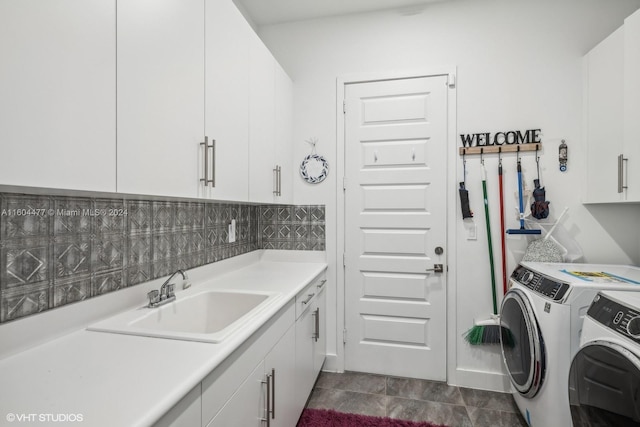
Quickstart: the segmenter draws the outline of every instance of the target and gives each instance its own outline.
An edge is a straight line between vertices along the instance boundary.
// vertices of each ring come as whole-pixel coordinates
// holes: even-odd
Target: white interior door
[[[446,243],[446,186],[447,76],[434,76],[349,84],[345,86],[345,319],[346,328],[345,369],[350,370],[437,380],[446,380],[446,253],[437,254]],[[429,271],[437,264],[444,265],[444,272]]]

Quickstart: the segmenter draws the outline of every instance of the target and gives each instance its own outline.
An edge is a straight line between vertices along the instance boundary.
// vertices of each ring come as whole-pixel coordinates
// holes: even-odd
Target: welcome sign
[[[523,131],[507,131],[492,133],[485,133],[463,134],[460,135],[463,147],[467,148],[478,147],[513,145],[530,144],[541,143],[541,129],[530,129]]]

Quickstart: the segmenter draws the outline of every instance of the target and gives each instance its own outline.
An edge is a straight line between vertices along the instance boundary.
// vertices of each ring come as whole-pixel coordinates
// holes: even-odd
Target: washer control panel
[[[554,280],[539,273],[519,265],[513,272],[511,276],[511,279],[539,294],[544,296],[554,301],[561,301],[567,293],[570,288],[569,284]]]
[[[594,299],[587,313],[587,315],[603,325],[628,338],[640,344],[640,309],[627,306],[615,300],[609,298],[599,293]]]

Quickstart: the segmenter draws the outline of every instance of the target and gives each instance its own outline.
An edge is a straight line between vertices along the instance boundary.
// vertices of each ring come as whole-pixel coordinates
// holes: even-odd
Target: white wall
[[[580,201],[584,174],[584,150],[581,143],[582,117],[582,55],[623,23],[623,19],[640,6],[640,0],[457,0],[429,5],[422,9],[390,11],[276,25],[261,28],[259,34],[295,82],[294,158],[297,163],[310,151],[305,139],[318,137],[317,152],[326,156],[331,167],[336,163],[336,78],[345,74],[438,66],[457,66],[457,128],[459,133],[538,128],[543,130],[542,176],[552,208],[552,214],[558,215],[564,206],[571,208],[563,225],[582,247],[587,262],[640,263],[640,235],[628,232],[636,228],[640,207],[583,206]],[[450,229],[457,247],[448,249],[449,263],[456,281],[457,299],[448,302],[450,348],[448,375],[449,383],[491,389],[505,389],[506,384],[497,347],[471,348],[461,336],[473,323],[473,319],[486,317],[491,311],[490,276],[487,258],[478,157],[468,158],[467,184],[478,230],[478,240],[466,241],[459,206],[449,206]],[[336,246],[337,221],[343,217],[336,210],[336,183],[343,175],[333,168],[324,184],[311,186],[296,178],[294,190],[296,204],[323,203],[327,205],[327,258],[331,262],[328,274],[333,281],[328,297],[329,304],[340,314],[340,295],[336,295],[336,255],[342,254]],[[488,156],[490,204],[497,266],[500,252],[496,156]],[[509,227],[517,227],[514,215],[516,179],[515,155],[505,155],[504,162]],[[329,341],[329,352],[338,355],[330,361],[330,368],[340,369],[342,360],[341,325],[333,322],[327,328],[337,333]],[[558,171],[557,151],[561,138],[569,144],[569,169],[565,174]],[[510,270],[516,261],[512,252],[527,246],[523,236],[508,238]],[[535,155],[522,156],[526,180],[530,186],[535,173]],[[452,153],[450,166],[461,179],[462,160]],[[456,191],[457,182],[449,182],[450,191]]]

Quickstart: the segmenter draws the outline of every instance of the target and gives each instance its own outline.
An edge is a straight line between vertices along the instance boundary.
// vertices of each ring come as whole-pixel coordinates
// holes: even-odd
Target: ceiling
[[[234,0],[238,7],[255,26],[260,26],[325,17],[390,9],[406,9],[409,14],[413,8],[430,3],[445,1],[446,0]]]

